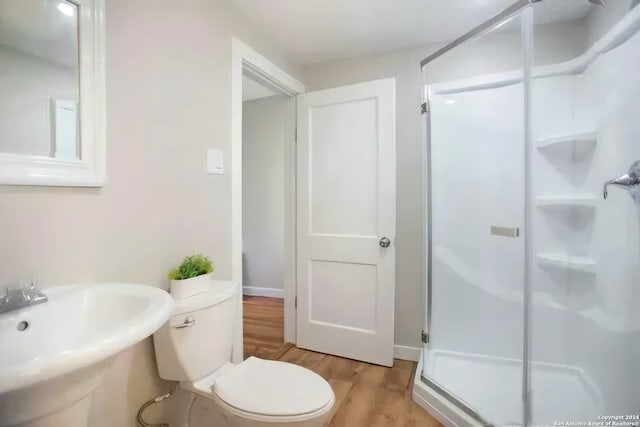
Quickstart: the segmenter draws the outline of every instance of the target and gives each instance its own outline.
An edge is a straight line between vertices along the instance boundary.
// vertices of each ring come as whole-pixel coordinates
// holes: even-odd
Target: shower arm
[[[621,187],[629,188],[629,189],[636,185],[640,184],[640,161],[635,161],[630,167],[628,172],[605,182],[603,188],[603,196],[605,200],[608,196],[608,186],[613,185]]]

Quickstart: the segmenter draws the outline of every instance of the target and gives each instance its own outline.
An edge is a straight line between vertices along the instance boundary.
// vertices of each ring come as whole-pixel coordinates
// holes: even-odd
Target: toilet
[[[212,281],[210,289],[202,293],[185,298],[175,300],[175,311],[167,323],[154,334],[154,345],[160,377],[166,380],[178,381],[181,389],[191,394],[191,398],[177,410],[183,412],[180,418],[190,427],[225,425],[229,427],[285,427],[319,427],[325,425],[335,402],[335,396],[329,383],[311,370],[289,363],[250,357],[242,363],[234,364],[230,362],[237,318],[239,286],[233,282]],[[210,421],[191,422],[195,418],[202,419],[205,412]]]

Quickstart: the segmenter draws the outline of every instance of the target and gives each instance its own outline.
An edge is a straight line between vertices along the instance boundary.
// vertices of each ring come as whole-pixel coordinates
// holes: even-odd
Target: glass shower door
[[[523,237],[525,222],[525,122],[524,50],[521,28],[526,10],[505,23],[500,32],[488,32],[427,64],[423,69],[428,101],[428,151],[430,155],[427,172],[429,224],[428,229],[428,277],[427,327],[430,340],[425,347],[422,373],[424,382],[453,401],[468,414],[487,423],[499,425],[523,425],[523,371],[525,246]]]

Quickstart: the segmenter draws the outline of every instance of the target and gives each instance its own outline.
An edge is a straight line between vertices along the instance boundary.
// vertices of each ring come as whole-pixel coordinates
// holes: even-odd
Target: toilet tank
[[[230,361],[237,317],[238,301],[238,286],[235,282],[212,281],[210,290],[187,298],[175,299],[175,309],[173,314],[164,326],[153,335],[153,339],[159,374],[163,379],[175,381],[195,381],[215,371],[226,363]]]

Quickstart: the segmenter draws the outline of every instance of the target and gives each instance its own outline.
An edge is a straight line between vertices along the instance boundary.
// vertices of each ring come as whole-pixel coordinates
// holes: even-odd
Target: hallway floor
[[[254,356],[294,363],[310,369],[324,377],[331,385],[336,396],[336,403],[328,425],[332,427],[372,427],[376,426],[401,427],[441,427],[440,423],[411,400],[412,381],[417,363],[395,359],[393,368],[389,368],[297,348],[291,344],[284,344],[283,325],[283,300],[263,297],[243,297],[245,357]]]
[[[243,296],[243,320],[244,342],[244,354],[245,358],[252,356],[264,358],[270,358],[271,354],[282,347],[284,343],[284,308],[283,299],[252,296]]]

